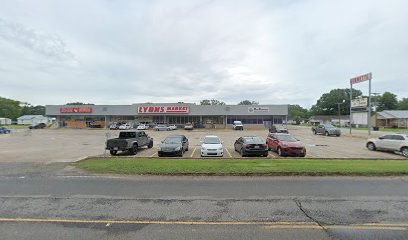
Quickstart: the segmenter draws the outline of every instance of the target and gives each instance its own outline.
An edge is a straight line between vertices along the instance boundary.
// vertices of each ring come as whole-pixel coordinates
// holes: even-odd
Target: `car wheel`
[[[115,155],[117,155],[117,150],[110,150],[110,154],[114,156]]]
[[[153,146],[153,141],[150,141],[148,145],[148,148],[152,148]]]
[[[189,150],[188,146],[185,150],[187,152]]]
[[[277,151],[278,155],[283,157],[284,155],[280,147],[279,149],[278,147]]]
[[[375,151],[376,149],[376,147],[374,143],[370,142],[368,143],[367,144],[367,149],[371,151]]]
[[[243,158],[245,155],[244,150],[241,148],[240,150],[240,154]]]
[[[313,130],[313,132],[316,136],[317,133],[316,130]]]
[[[329,136],[330,135],[329,132],[326,131],[325,134],[325,136]]]
[[[401,152],[403,156],[408,158],[408,147],[403,147],[401,150]]]
[[[134,144],[130,150],[130,152],[132,155],[136,155],[138,151],[138,145],[136,144]]]

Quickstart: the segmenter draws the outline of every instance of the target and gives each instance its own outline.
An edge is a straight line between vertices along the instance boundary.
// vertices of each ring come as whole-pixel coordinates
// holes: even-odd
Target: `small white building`
[[[11,125],[12,122],[11,119],[7,118],[0,118],[0,125]]]
[[[35,125],[41,123],[49,124],[49,118],[41,115],[25,115],[18,118],[17,119],[17,124],[20,125]]]

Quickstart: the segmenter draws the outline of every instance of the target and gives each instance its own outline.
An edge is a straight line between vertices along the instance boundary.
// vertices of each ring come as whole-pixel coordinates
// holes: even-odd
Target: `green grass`
[[[21,129],[28,128],[28,126],[26,125],[3,125],[0,127],[4,127],[10,129]]]
[[[299,159],[270,160],[264,159],[246,159],[240,160],[218,159],[145,159],[123,158],[94,158],[74,164],[79,168],[93,172],[98,173],[129,174],[173,175],[360,175],[364,176],[373,175],[404,175],[408,174],[408,161],[400,160],[321,160]]]

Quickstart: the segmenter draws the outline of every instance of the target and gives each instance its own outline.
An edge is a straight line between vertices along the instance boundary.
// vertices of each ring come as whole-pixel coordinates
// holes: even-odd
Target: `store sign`
[[[372,79],[372,73],[369,73],[367,74],[355,77],[351,79],[350,78],[350,83],[353,84],[354,84],[370,80]]]
[[[368,106],[368,99],[366,98],[360,98],[358,99],[353,99],[351,102],[351,107],[354,108],[364,108]]]
[[[137,111],[138,111],[139,114],[178,114],[189,113],[189,106],[140,106]]]
[[[269,108],[267,107],[248,107],[248,112],[251,113],[256,113],[265,112],[269,112]]]
[[[92,108],[90,107],[72,107],[68,108],[67,107],[63,108],[60,108],[60,113],[92,113]]]

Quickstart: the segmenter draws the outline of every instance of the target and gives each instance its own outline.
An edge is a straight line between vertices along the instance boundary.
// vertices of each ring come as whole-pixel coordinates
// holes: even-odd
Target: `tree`
[[[37,105],[38,106],[33,106],[30,104],[26,103],[22,108],[21,111],[21,115],[45,115],[45,106]]]
[[[408,98],[404,98],[398,102],[398,109],[401,110],[408,110]]]
[[[244,100],[240,102],[239,101],[238,105],[259,105],[259,102],[247,100]]]
[[[394,110],[398,108],[398,103],[397,96],[394,94],[390,92],[385,92],[379,97],[378,102],[378,106],[377,111],[390,110]]]
[[[310,116],[310,114],[308,110],[304,108],[299,105],[289,105],[288,108],[288,117],[291,119],[296,121],[296,123],[301,123],[299,122],[303,119],[308,119]]]
[[[205,99],[201,101],[200,100],[200,105],[226,105],[225,102],[224,102],[214,99],[211,100]]]
[[[350,89],[346,88],[347,89],[333,89],[328,93],[324,93],[317,101],[315,105],[313,105],[310,111],[313,115],[338,115],[338,103],[341,103],[340,108],[340,114],[345,115],[350,114]],[[362,92],[359,90],[353,89],[352,94],[354,98],[362,96]]]
[[[0,117],[11,118],[9,119],[14,119],[14,120],[21,115],[21,111],[20,102],[15,100],[4,98],[0,97]]]

